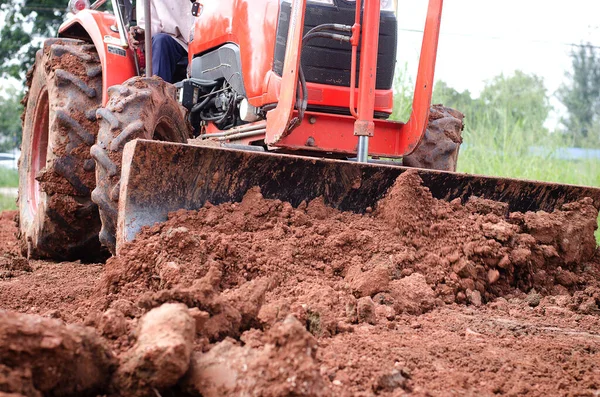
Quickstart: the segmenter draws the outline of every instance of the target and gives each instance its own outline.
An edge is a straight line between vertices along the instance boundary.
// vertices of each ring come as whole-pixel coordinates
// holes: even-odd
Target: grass
[[[9,210],[16,210],[16,200],[15,198],[10,196],[0,195],[0,211]]]
[[[592,186],[600,186],[600,161],[588,159],[584,160],[569,160],[555,159],[548,157],[518,155],[512,154],[491,154],[484,149],[477,147],[469,147],[468,145],[461,149],[458,166],[459,172],[527,179],[559,183]]]
[[[0,187],[18,187],[18,181],[19,179],[17,170],[5,168],[6,167],[0,167]]]
[[[0,167],[0,187],[5,188],[3,187],[17,188],[19,179],[17,170]],[[0,211],[9,210],[16,210],[16,199],[12,196],[4,195],[0,194]]]

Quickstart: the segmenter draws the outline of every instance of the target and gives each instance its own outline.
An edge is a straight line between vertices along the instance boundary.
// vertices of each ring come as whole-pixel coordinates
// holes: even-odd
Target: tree
[[[443,81],[438,81],[435,85],[433,94],[432,103],[437,104],[443,104],[443,105],[457,110],[465,114],[466,120],[474,120],[481,111],[481,104],[477,99],[473,99],[471,93],[467,90],[460,92],[453,88]]]
[[[526,153],[529,147],[542,144],[548,139],[549,134],[544,125],[551,109],[547,92],[542,79],[535,75],[529,75],[519,71],[509,76],[499,75],[488,81],[478,98],[473,98],[469,91],[459,92],[442,81],[436,83],[433,99],[433,103],[440,103],[458,110],[465,114],[465,131],[463,135],[467,144],[489,153],[522,154]]]
[[[579,145],[597,144],[600,140],[600,52],[589,43],[578,47],[571,52],[572,71],[565,73],[568,81],[559,88],[557,95],[559,99],[567,109],[567,116],[562,119],[562,123],[566,128],[568,133],[573,135],[574,142]]]
[[[20,100],[22,94],[13,88],[5,89],[4,93],[0,93],[0,151],[6,151],[20,146],[22,133],[21,120],[19,116],[23,110]]]
[[[55,36],[60,23],[64,20],[67,9],[68,0],[7,0],[0,5],[0,22],[2,28],[0,32],[0,78],[14,77],[22,81],[28,68],[34,63],[36,51],[40,48],[43,38]]]
[[[543,127],[551,109],[549,102],[547,90],[544,85],[543,79],[533,74],[526,74],[518,70],[511,76],[499,75],[488,81],[480,95],[480,99],[493,124],[501,125],[505,128],[515,125],[521,127],[525,131],[537,135],[545,135],[548,131]]]

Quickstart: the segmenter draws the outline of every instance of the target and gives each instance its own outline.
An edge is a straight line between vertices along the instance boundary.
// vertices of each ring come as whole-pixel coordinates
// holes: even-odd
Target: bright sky
[[[543,77],[550,94],[554,93],[564,79],[564,72],[570,68],[570,43],[590,42],[600,47],[600,0],[446,0],[444,4],[436,72],[436,79],[444,80],[451,86],[461,91],[467,89],[477,95],[483,87],[485,81],[503,72],[509,74],[517,69]],[[423,30],[428,0],[398,0],[399,38],[399,62],[408,62],[409,71],[416,71],[422,34],[403,30]]]

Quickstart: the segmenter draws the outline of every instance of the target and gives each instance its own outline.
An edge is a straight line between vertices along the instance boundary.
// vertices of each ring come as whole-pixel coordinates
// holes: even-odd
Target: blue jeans
[[[160,77],[165,81],[170,83],[174,83],[178,65],[182,66],[186,66],[188,62],[188,56],[187,52],[171,35],[160,33],[152,37],[152,62],[153,74]]]

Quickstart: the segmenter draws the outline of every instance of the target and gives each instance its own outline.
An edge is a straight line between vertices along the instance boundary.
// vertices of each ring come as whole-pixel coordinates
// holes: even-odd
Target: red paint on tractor
[[[30,213],[32,217],[37,213],[38,205],[40,198],[40,184],[36,178],[39,173],[45,166],[47,154],[48,142],[49,114],[49,109],[48,92],[47,89],[41,92],[39,98],[37,99],[38,103],[37,112],[34,119],[34,127],[31,151],[31,170],[28,176],[30,180],[28,181],[29,195],[28,205]]]

